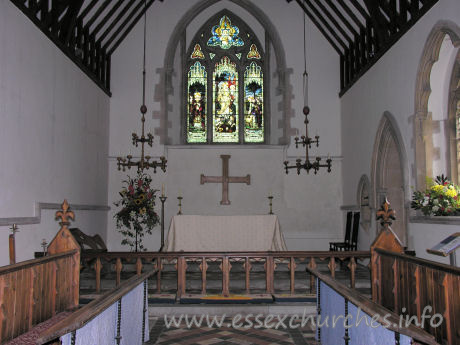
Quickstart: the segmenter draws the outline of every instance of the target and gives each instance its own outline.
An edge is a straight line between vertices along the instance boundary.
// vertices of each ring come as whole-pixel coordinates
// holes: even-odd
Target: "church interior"
[[[11,344],[377,344],[460,344],[460,271],[454,251],[460,246],[460,187],[460,0],[1,0],[0,5],[0,139],[1,149],[0,191],[0,343]],[[394,322],[376,329],[354,326],[275,329],[225,327],[221,329],[176,327],[176,333],[169,332],[162,317],[169,313],[248,313],[303,314],[318,318],[343,312],[355,318],[361,309],[370,318],[387,313]],[[438,328],[434,315],[426,325],[401,327],[399,323],[407,314],[423,319],[426,305],[443,320]]]

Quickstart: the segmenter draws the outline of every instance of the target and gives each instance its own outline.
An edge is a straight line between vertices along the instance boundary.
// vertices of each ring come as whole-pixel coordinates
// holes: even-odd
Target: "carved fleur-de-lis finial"
[[[390,204],[387,199],[386,197],[385,200],[381,207],[377,212],[377,220],[381,219],[381,225],[386,229],[392,224],[392,220],[395,220],[395,212],[394,210],[390,208]]]
[[[56,219],[60,218],[61,220],[60,225],[62,226],[66,226],[70,224],[68,220],[69,218],[73,220],[75,219],[75,216],[73,211],[69,211],[69,207],[70,207],[66,199],[65,199],[61,206],[61,210],[56,212],[55,217]]]
[[[12,230],[12,234],[15,235],[15,233],[19,232],[17,224],[13,224],[11,228],[10,229]]]

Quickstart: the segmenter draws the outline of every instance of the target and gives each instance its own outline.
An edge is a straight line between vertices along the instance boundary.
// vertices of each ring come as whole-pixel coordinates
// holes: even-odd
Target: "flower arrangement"
[[[460,215],[460,201],[459,197],[460,191],[459,187],[451,182],[443,175],[435,177],[436,179],[427,178],[427,188],[424,192],[420,191],[415,191],[412,198],[411,207],[416,210],[420,209],[424,215],[447,216]]]
[[[125,237],[120,244],[124,245],[128,245],[137,252],[138,250],[143,251],[148,250],[142,245],[142,240],[145,234],[152,234],[152,230],[159,222],[159,218],[157,214],[154,210],[155,202],[155,193],[159,190],[151,189],[150,185],[152,180],[151,177],[140,172],[135,178],[128,177],[128,179],[123,181],[123,187],[120,193],[121,199],[113,204],[121,209],[113,216],[116,220],[116,225],[120,233]]]

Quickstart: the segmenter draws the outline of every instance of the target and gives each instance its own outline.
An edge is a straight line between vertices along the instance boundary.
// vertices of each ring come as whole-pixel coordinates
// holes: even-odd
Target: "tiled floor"
[[[277,345],[311,345],[316,344],[314,337],[314,332],[311,328],[311,324],[307,324],[302,329],[300,323],[297,328],[290,328],[288,319],[284,322],[288,328],[284,329],[281,325],[278,329],[270,328],[236,328],[232,327],[232,319],[226,319],[223,323],[223,327],[207,327],[206,318],[201,327],[197,327],[196,324],[188,328],[184,320],[178,327],[174,326],[166,327],[165,322],[163,318],[149,320],[151,325],[150,340],[147,344],[170,345],[176,344],[187,345],[233,345],[237,344],[242,345],[266,345],[270,344]],[[236,324],[249,325],[243,318],[241,321],[233,320]],[[266,323],[276,325],[279,321],[276,319]],[[253,318],[252,320],[254,326],[258,324]],[[263,318],[259,319],[264,322]]]

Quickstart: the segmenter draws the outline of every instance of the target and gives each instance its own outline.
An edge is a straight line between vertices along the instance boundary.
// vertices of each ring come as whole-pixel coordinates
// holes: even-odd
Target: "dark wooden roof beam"
[[[374,0],[364,0],[364,4],[365,3],[368,10],[371,15],[369,19],[371,22],[380,45],[384,45],[388,39],[390,33],[388,28],[389,24],[388,20],[384,17],[377,2]]]
[[[83,21],[83,20],[89,13],[94,7],[98,2],[100,0],[92,0],[90,4],[87,5],[79,15],[78,18],[79,20]]]
[[[304,3],[300,0],[296,0],[296,1],[303,10],[305,13],[315,25],[318,29],[323,35],[326,39],[333,47],[337,52],[338,54],[342,55],[343,53],[338,47],[337,45],[329,35],[324,29],[318,21],[307,8]]]
[[[116,31],[114,32],[103,46],[103,50],[104,49],[108,51],[110,46],[120,33],[130,22],[134,16],[144,4],[144,0],[140,0],[137,4],[131,11],[125,19],[118,27]]]
[[[325,6],[321,1],[317,1],[316,4],[319,8],[326,16],[329,20],[337,29],[343,37],[347,40],[349,45],[353,43],[353,41],[349,35],[348,34],[337,21],[335,18]]]
[[[113,0],[105,0],[102,4],[96,11],[93,15],[85,24],[85,28],[88,28],[88,30],[99,17],[101,14],[107,7],[112,1]]]
[[[123,17],[129,10],[135,2],[137,0],[129,0],[129,1],[122,9],[118,14],[116,17],[110,24],[103,33],[98,39],[97,42],[102,45],[102,42],[106,37],[113,29],[119,22]]]
[[[333,11],[336,15],[347,28],[355,37],[359,35],[359,34],[355,28],[350,23],[340,11],[334,3],[330,0],[325,0],[327,4]]]
[[[344,1],[345,0],[337,0],[337,1],[345,12],[352,20],[355,24],[360,30],[365,28],[364,24],[361,22],[355,14],[350,8]]]
[[[349,0],[351,3],[358,11],[365,20],[369,18],[369,13],[367,13],[363,6],[356,0]],[[374,2],[378,0],[372,0]],[[365,0],[363,1],[366,2]]]
[[[72,34],[73,34],[76,23],[77,17],[83,4],[84,0],[73,0],[69,5],[66,12],[65,16],[63,17],[60,31],[60,35],[64,40],[64,45],[68,45]]]
[[[148,0],[150,1],[143,0],[146,1],[146,5],[133,21],[131,23],[118,40],[112,47],[109,52],[110,56],[117,48],[137,23],[147,10],[148,10],[155,0]],[[161,2],[164,0],[160,0]]]
[[[104,17],[99,23],[96,27],[92,32],[92,33],[95,37],[105,24],[107,24],[110,19],[118,9],[123,3],[126,0],[118,0],[117,2]]]
[[[305,4],[311,9],[316,17],[328,31],[339,45],[342,46],[343,50],[348,48],[344,41],[340,38],[336,32],[317,9],[313,6],[310,0],[304,0]]]

